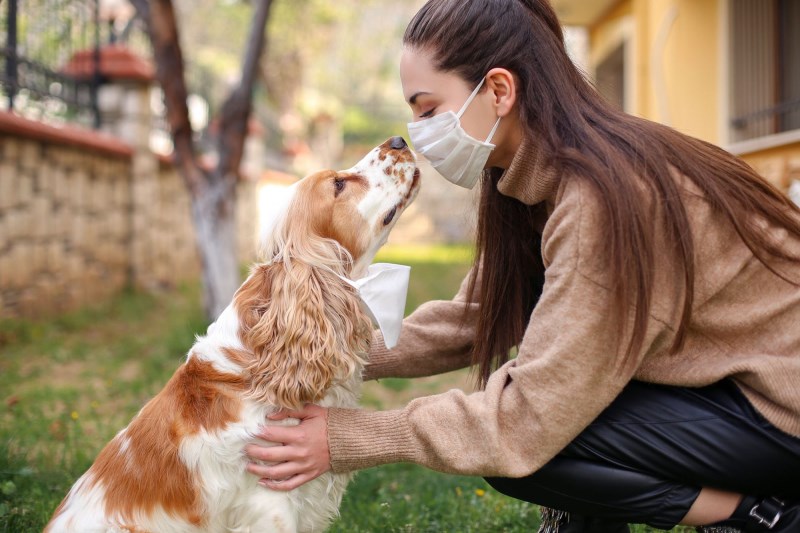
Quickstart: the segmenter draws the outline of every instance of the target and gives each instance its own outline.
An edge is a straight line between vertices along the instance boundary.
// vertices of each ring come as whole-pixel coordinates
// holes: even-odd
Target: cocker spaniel
[[[263,262],[255,265],[227,308],[191,348],[186,359],[166,385],[102,451],[88,471],[74,484],[47,526],[45,532],[193,532],[322,531],[336,514],[350,475],[327,473],[290,492],[272,491],[257,484],[257,477],[247,474],[243,446],[252,441],[269,414],[279,409],[296,409],[309,402],[327,406],[354,407],[357,403],[365,355],[368,351],[372,327],[355,289],[342,278],[361,278],[402,212],[415,198],[419,188],[419,175],[414,156],[401,137],[391,137],[348,171],[317,171],[273,198],[260,237]]]

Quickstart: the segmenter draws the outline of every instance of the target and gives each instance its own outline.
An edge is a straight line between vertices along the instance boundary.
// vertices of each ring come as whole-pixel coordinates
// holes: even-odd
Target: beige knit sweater
[[[600,202],[591,188],[577,180],[559,179],[533,146],[524,144],[498,184],[500,192],[531,205],[546,201],[550,213],[542,235],[542,252],[546,268],[544,290],[518,349],[518,356],[492,374],[484,391],[467,393],[457,390],[414,400],[401,410],[330,409],[328,423],[331,464],[336,473],[393,462],[412,462],[445,472],[474,475],[517,477],[531,474],[551,459],[599,415],[631,379],[676,386],[701,387],[729,377],[734,379],[755,407],[773,424],[789,434],[800,436],[800,290],[769,272],[749,251],[723,216],[711,209],[693,183],[679,176],[695,242],[695,297],[687,341],[679,353],[668,354],[682,310],[682,282],[669,258],[657,258],[653,302],[644,344],[636,366],[622,374],[619,369],[623,351],[615,340],[618,325],[612,310],[611,278],[615,273],[604,271],[599,260],[606,244],[599,239]],[[460,327],[466,300],[466,282],[453,300],[424,303],[404,321],[399,344],[389,351],[377,336],[365,378],[426,376],[468,366],[478,305],[470,302],[466,324]],[[664,214],[657,205],[650,205],[659,249],[667,249],[662,224]],[[796,254],[800,253],[800,243],[780,228],[770,233]],[[793,279],[800,280],[800,263],[776,265]]]

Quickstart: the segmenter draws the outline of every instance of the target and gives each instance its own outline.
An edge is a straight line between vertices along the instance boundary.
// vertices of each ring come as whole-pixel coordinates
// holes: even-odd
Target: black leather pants
[[[525,478],[487,478],[488,483],[499,491],[516,498],[559,510],[621,522],[644,523],[662,529],[671,529],[686,515],[702,487],[711,487],[754,496],[772,496],[794,501],[800,500],[800,440],[775,428],[756,411],[732,382],[724,381],[707,387],[695,389],[631,382],[616,400],[588,427],[552,461],[535,473]]]

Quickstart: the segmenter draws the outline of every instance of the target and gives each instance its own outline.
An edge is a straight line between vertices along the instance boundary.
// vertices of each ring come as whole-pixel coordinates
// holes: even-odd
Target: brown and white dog
[[[256,264],[228,307],[189,351],[188,356],[166,385],[102,451],[90,469],[76,482],[47,525],[46,532],[261,532],[322,531],[335,515],[350,476],[328,473],[290,492],[271,491],[257,484],[257,478],[245,472],[244,446],[253,440],[269,414],[281,408],[294,409],[310,401],[325,406],[356,406],[363,364],[372,329],[355,289],[339,277],[360,278],[403,211],[414,199],[420,186],[414,156],[401,137],[392,137],[347,171],[319,171],[294,184],[286,193],[274,198],[260,237],[264,263]]]

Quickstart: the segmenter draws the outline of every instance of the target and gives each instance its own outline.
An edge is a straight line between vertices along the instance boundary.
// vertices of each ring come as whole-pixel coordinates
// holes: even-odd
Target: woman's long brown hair
[[[623,113],[610,106],[576,68],[567,55],[560,23],[547,0],[431,0],[418,12],[405,30],[404,45],[432,53],[437,69],[455,73],[474,86],[494,67],[503,67],[516,74],[519,115],[528,140],[543,147],[563,179],[581,179],[595,188],[603,202],[607,222],[603,227],[609,269],[618,273],[612,290],[621,325],[628,324],[630,311],[634,313],[631,331],[618,331],[620,342],[628,338],[625,365],[641,351],[651,302],[655,254],[652,232],[648,227],[649,214],[634,184],[644,182],[664,209],[671,249],[662,252],[675,254],[685,283],[681,320],[671,351],[679,351],[684,342],[693,304],[694,270],[694,246],[687,213],[670,167],[682,172],[700,188],[711,206],[725,214],[746,246],[775,274],[787,279],[766,261],[771,257],[797,261],[769,240],[759,218],[800,237],[800,218],[797,206],[740,160],[720,148],[658,124]],[[478,291],[481,310],[472,354],[482,386],[494,369],[508,360],[510,349],[520,342],[543,283],[543,268],[536,221],[540,205],[529,206],[499,193],[496,184],[503,171],[494,168],[484,174],[478,220],[476,263],[482,262],[483,274],[479,283],[473,275],[469,291]]]

